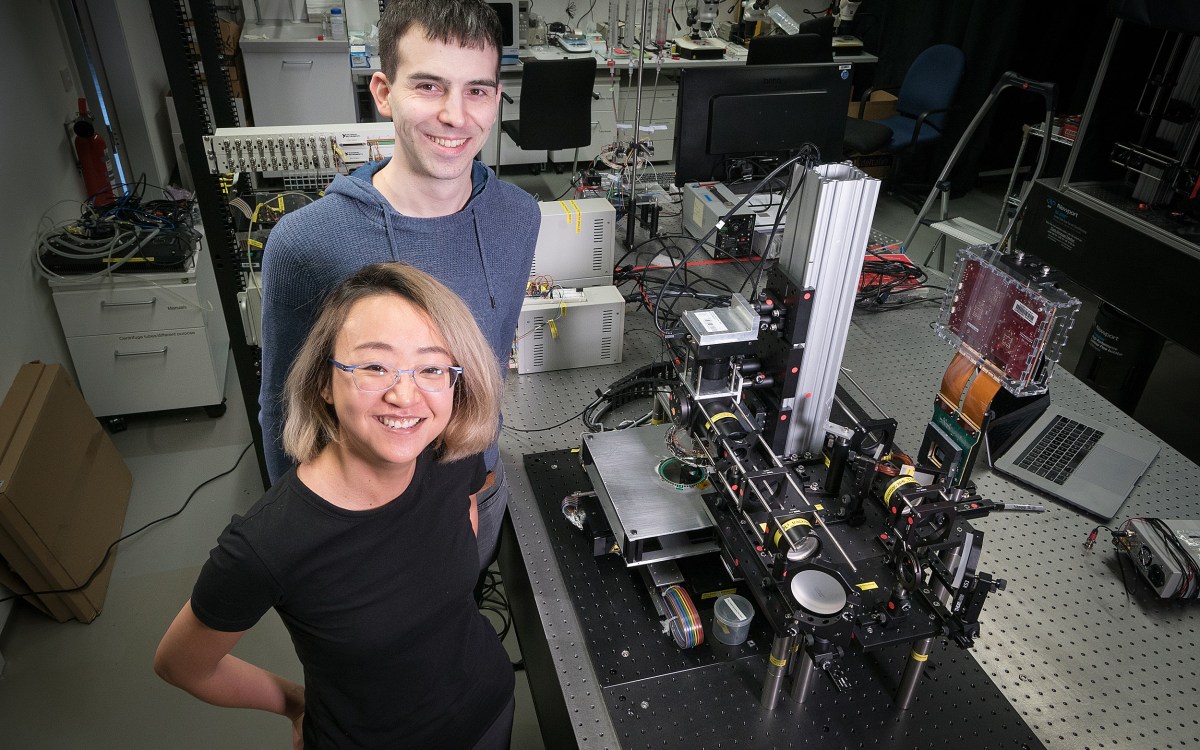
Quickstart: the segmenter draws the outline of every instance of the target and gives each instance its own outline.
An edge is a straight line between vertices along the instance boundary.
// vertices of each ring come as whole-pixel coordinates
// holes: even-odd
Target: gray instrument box
[[[1169,598],[1177,591],[1186,572],[1160,537],[1151,527],[1149,521],[1142,519],[1134,519],[1129,522],[1129,530],[1132,534],[1129,543],[1128,554],[1135,566],[1160,597]],[[1162,520],[1164,524],[1180,543],[1193,565],[1200,567],[1200,520]]]
[[[615,238],[615,208],[605,198],[586,198],[588,199],[540,202],[541,222],[530,277],[550,276],[555,284],[565,287],[591,287],[613,284]]]
[[[555,291],[555,298],[526,298],[518,322],[514,356],[520,374],[621,363],[626,300],[615,286],[601,286],[583,289]]]

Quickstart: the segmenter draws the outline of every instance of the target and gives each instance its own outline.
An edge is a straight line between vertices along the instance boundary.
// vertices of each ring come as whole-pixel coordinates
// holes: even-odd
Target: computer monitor
[[[514,0],[510,2],[488,2],[487,4],[493,8],[499,16],[501,24],[503,45],[501,51],[501,64],[509,64],[518,62],[519,48],[519,3]]]
[[[851,86],[851,65],[843,62],[800,65],[768,65],[710,68],[684,68],[680,74],[674,155],[677,185],[700,181],[729,179],[729,165],[759,158],[788,159],[807,143],[818,147],[823,162],[840,161]]]
[[[746,65],[769,65],[832,62],[833,54],[831,41],[818,34],[798,34],[794,35],[764,36],[751,39],[747,45]]]

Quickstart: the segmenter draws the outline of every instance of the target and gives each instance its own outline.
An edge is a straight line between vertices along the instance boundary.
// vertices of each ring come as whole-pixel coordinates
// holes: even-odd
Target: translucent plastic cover
[[[998,380],[1005,389],[1017,396],[1045,393],[1053,367],[1059,358],[1081,302],[1052,284],[1053,272],[1034,258],[1019,254],[1007,256],[996,252],[991,246],[981,245],[958,250],[956,266],[935,327],[939,336],[957,345],[961,353]]]

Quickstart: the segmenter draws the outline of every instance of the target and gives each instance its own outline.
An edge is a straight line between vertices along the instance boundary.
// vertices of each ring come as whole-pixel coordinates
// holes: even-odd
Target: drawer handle
[[[101,300],[99,305],[103,308],[108,307],[124,307],[131,306],[154,305],[156,302],[157,297],[153,297],[148,300],[143,301],[123,302],[110,302],[105,300]]]
[[[166,354],[168,350],[167,346],[160,348],[162,349],[134,352],[126,352],[114,351],[114,357],[124,357],[148,355]]]
[[[282,63],[283,66],[292,65],[302,65],[311,67],[314,63],[314,61],[310,59],[311,60],[299,60],[295,61],[289,60],[283,60]]]

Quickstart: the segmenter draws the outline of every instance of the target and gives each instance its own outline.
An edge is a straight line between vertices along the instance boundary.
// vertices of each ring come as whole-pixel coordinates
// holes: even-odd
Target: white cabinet
[[[354,123],[357,119],[347,40],[316,39],[321,33],[321,24],[285,24],[281,22],[247,23],[240,42],[246,72],[248,93],[255,126]]]
[[[604,147],[614,142],[617,138],[617,120],[613,105],[612,81],[606,69],[598,72],[593,91],[600,97],[592,102],[591,132],[591,142],[589,146],[580,149],[579,158],[581,162],[587,162],[595,158]],[[573,156],[573,152],[555,155],[561,160],[567,160]]]
[[[655,87],[648,82],[644,84],[641,108],[641,123],[642,129],[639,140],[648,140],[653,144],[654,150],[650,160],[655,162],[670,161],[673,157],[673,151],[678,101],[678,84],[673,80],[669,80],[664,77]],[[636,79],[634,87],[623,89],[620,106],[622,123],[632,127],[636,111]],[[631,131],[622,129],[622,138],[631,139]]]
[[[218,298],[211,265],[203,248],[187,270],[118,274],[83,283],[72,283],[70,278],[49,282],[83,396],[97,416],[118,416],[142,412],[202,406],[217,414],[223,412],[224,387],[229,355],[228,333],[216,302]]]

